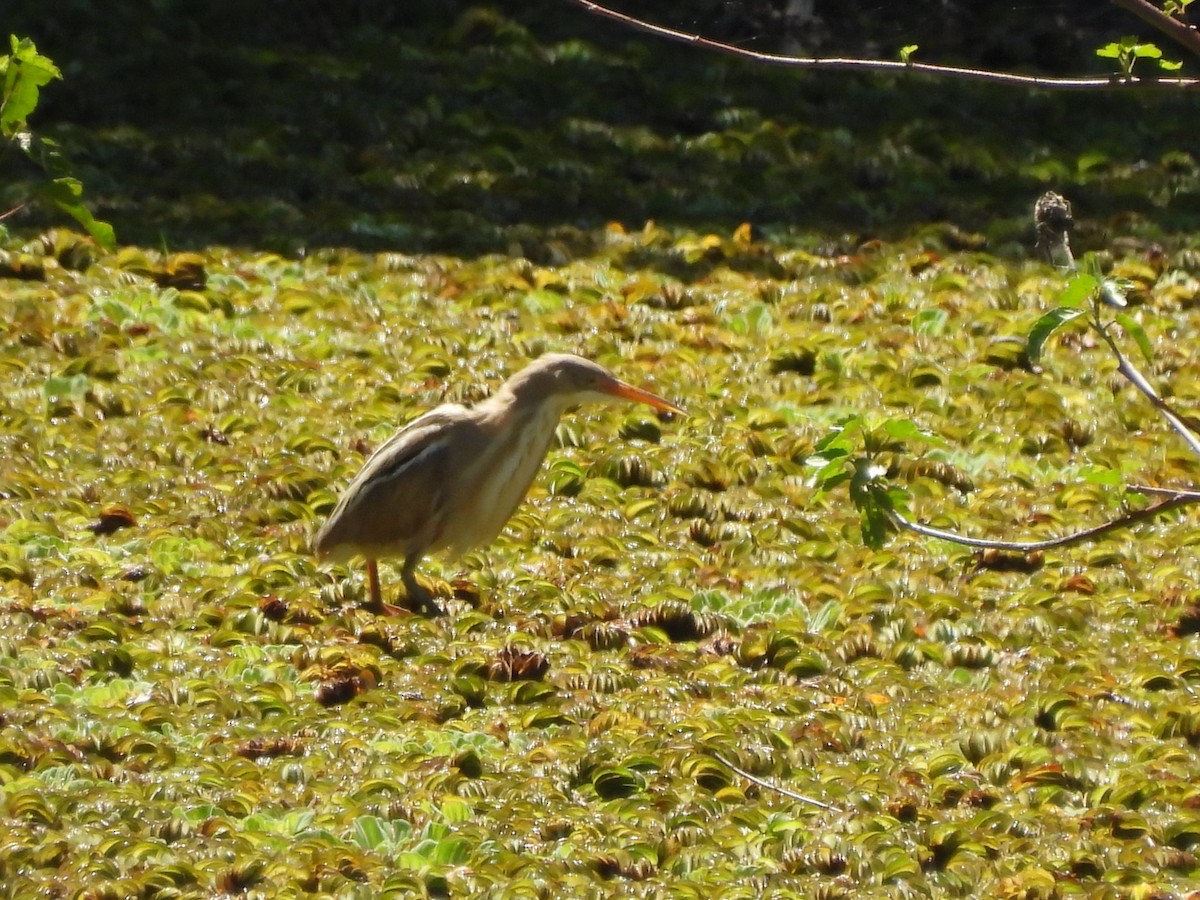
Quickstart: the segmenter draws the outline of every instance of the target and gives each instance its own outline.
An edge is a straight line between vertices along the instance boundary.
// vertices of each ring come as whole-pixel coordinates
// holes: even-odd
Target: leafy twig
[[[1072,545],[1099,537],[1109,532],[1147,520],[1172,509],[1200,501],[1200,492],[1150,488],[1148,492],[1168,494],[1167,499],[1143,509],[1129,512],[1117,518],[1085,530],[1056,538],[1037,541],[1016,542],[973,538],[910,520],[894,509],[886,510],[887,515],[897,527],[925,536],[949,541],[978,549],[990,549],[1020,552],[1030,552]],[[1147,490],[1143,488],[1131,488],[1135,491]]]
[[[1078,77],[1029,76],[1012,73],[914,62],[910,59],[896,61],[875,59],[799,57],[759,52],[702,36],[657,25],[617,11],[588,0],[565,0],[590,12],[634,29],[669,40],[686,43],[723,54],[749,59],[760,63],[816,70],[917,72],[935,76],[1056,90],[1104,90],[1142,88],[1200,89],[1200,78],[1144,78],[1132,76]]]
[[[710,751],[711,755],[718,761],[737,774],[759,786],[776,792],[788,797],[828,811],[837,811],[837,807],[798,793],[794,792],[765,780],[759,778],[733,764],[716,751]]]
[[[1114,4],[1139,18],[1186,48],[1195,55],[1200,56],[1200,32],[1183,22],[1168,15],[1145,0],[1111,0]]]

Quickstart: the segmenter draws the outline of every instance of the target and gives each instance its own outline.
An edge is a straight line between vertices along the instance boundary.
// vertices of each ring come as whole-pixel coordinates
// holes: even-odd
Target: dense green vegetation
[[[1200,214],[1192,100],[1150,93],[1049,95],[915,79],[807,76],[650,41],[558,4],[354,3],[333,11],[317,3],[205,5],[159,0],[155,17],[134,6],[108,10],[82,0],[63,0],[61,15],[46,17],[43,3],[14,0],[6,26],[31,37],[62,69],[66,79],[45,96],[35,124],[66,146],[99,216],[113,223],[125,242],[191,250],[218,242],[288,251],[330,245],[465,253],[517,251],[542,261],[608,220],[730,231],[743,220],[774,232],[897,236],[930,221],[949,220],[1001,243],[1027,236],[1029,199],[1048,186],[1068,194],[1091,229],[1196,229]],[[1027,30],[998,30],[1010,14],[1000,10],[988,41],[964,38],[963,47],[993,48],[1006,63],[1029,40],[1055,48],[1061,66],[1102,74],[1113,63],[1086,56],[1114,34],[1055,32],[1053,19],[1030,15]],[[886,35],[872,35],[886,57],[914,41],[935,55],[939,42],[867,11],[854,17],[855,27],[887,26]]]
[[[813,450],[847,416],[908,420],[936,440],[892,439],[880,453],[919,518],[980,536],[1050,536],[1115,514],[1122,482],[1193,484],[1196,462],[1118,374],[1104,347],[1068,327],[1047,343],[1039,372],[1023,356],[1024,334],[1057,301],[1065,276],[1030,257],[1032,200],[1048,184],[1070,195],[1083,222],[1077,247],[1106,247],[1175,401],[1187,410],[1200,394],[1196,174],[1180,100],[1058,98],[876,81],[783,76],[634,41],[570,39],[563,20],[463,10],[449,30],[424,11],[393,34],[359,21],[319,53],[303,21],[254,45],[233,17],[224,36],[170,16],[140,25],[141,59],[92,56],[86,66],[34,34],[68,77],[36,122],[67,143],[98,210],[124,241],[115,253],[36,217],[13,218],[0,243],[0,827],[0,895],[11,897],[406,896],[1185,897],[1200,881],[1200,664],[1195,513],[1182,512],[1093,544],[1013,561],[903,534],[871,550],[845,494],[815,490]],[[398,424],[441,400],[476,400],[532,356],[549,349],[583,353],[684,406],[688,417],[665,423],[638,409],[593,407],[568,417],[532,495],[492,547],[426,571],[449,616],[376,619],[364,612],[361,570],[317,567],[307,541],[365,455]],[[131,92],[125,77],[170,48],[179,62]],[[718,758],[830,808],[802,802],[732,773]]]

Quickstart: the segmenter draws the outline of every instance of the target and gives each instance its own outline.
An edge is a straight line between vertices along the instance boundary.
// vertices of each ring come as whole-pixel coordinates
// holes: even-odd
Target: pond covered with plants
[[[1066,534],[1146,504],[1124,486],[1193,486],[1197,460],[1092,331],[1068,323],[1030,360],[1030,328],[1063,300],[1069,277],[1033,253],[1032,202],[1048,186],[1071,194],[1080,221],[1076,242],[1124,290],[1130,354],[1185,416],[1200,393],[1200,251],[1191,232],[1197,168],[1168,115],[1129,135],[1047,98],[1008,99],[1082,124],[1050,155],[1038,125],[1010,136],[976,104],[979,142],[935,141],[933,110],[956,91],[911,101],[911,130],[871,136],[862,110],[838,128],[807,124],[748,85],[757,74],[722,62],[656,82],[650,51],[543,35],[497,12],[464,14],[440,42],[400,44],[427,64],[413,82],[356,68],[374,40],[378,60],[398,45],[363,29],[351,54],[314,69],[312,48],[229,49],[248,85],[266,68],[292,86],[327,80],[315,108],[332,110],[345,84],[407,86],[420,102],[347,106],[320,154],[288,142],[295,96],[262,132],[167,128],[50,122],[75,141],[88,192],[121,238],[112,252],[57,224],[17,221],[0,239],[0,878],[11,897],[375,896],[1184,897],[1200,879],[1200,664],[1195,512],[1184,508],[1088,542],[1031,555],[992,554],[903,531],[865,537],[852,485],[820,477],[838,439],[858,442],[914,520],[981,538],[1034,539]],[[403,423],[438,403],[478,401],[534,356],[577,352],[681,406],[686,415],[662,420],[643,407],[587,406],[565,416],[535,486],[498,540],[454,563],[431,558],[421,573],[448,615],[376,616],[366,611],[362,567],[317,564],[309,541],[367,455]],[[536,113],[522,81],[543,66],[686,93],[703,117],[648,118],[639,92],[622,113],[585,94],[542,138],[510,123]],[[433,96],[427,84],[460,84],[475,64],[479,88]],[[202,174],[173,194],[162,186],[191,164]],[[814,104],[831,83],[806,81],[799,102]],[[399,567],[383,566],[385,590],[399,601]],[[213,114],[182,94],[178,116]]]

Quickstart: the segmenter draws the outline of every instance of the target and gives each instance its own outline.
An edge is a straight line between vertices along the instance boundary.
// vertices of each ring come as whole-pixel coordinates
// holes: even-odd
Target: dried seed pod
[[[1034,551],[1027,553],[1023,553],[993,549],[986,549],[975,554],[976,568],[1000,571],[1031,573],[1036,571],[1044,565],[1045,558],[1043,551]]]
[[[323,706],[332,706],[347,702],[366,690],[375,686],[375,676],[368,670],[337,672],[331,677],[318,683],[314,689],[314,699]]]
[[[523,650],[509,644],[497,652],[487,665],[487,673],[490,680],[501,682],[507,682],[523,680],[534,681],[542,680],[549,668],[549,661],[545,655],[536,651]]]
[[[718,628],[709,635],[699,646],[699,651],[703,654],[718,656],[726,656],[736,654],[739,643],[737,639],[723,628]]]
[[[289,609],[288,603],[284,600],[278,597],[272,595],[268,595],[261,598],[259,602],[259,608],[265,618],[275,622],[283,621],[287,614]]]
[[[1200,633],[1200,605],[1192,604],[1184,609],[1175,623],[1168,628],[1172,637],[1179,638],[1185,637],[1193,634]]]
[[[303,740],[295,736],[276,736],[250,739],[239,743],[233,749],[233,755],[249,759],[274,758],[281,756],[290,756],[300,754],[303,750]]]
[[[1070,202],[1061,195],[1051,191],[1047,191],[1041,195],[1035,203],[1034,216],[1037,239],[1036,246],[1048,259],[1054,265],[1063,268],[1071,268],[1074,264],[1074,259],[1069,246],[1069,231],[1074,225]]]
[[[136,526],[137,522],[132,513],[126,508],[122,506],[113,506],[100,511],[97,522],[87,527],[96,535],[109,535],[121,529]]]

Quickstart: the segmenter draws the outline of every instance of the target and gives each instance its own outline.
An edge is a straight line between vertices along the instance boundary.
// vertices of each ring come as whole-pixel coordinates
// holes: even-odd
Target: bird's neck
[[[543,397],[531,402],[524,401],[520,396],[503,388],[494,395],[483,402],[479,408],[498,427],[508,426],[541,455],[548,448],[559,420],[568,406],[558,397]]]

